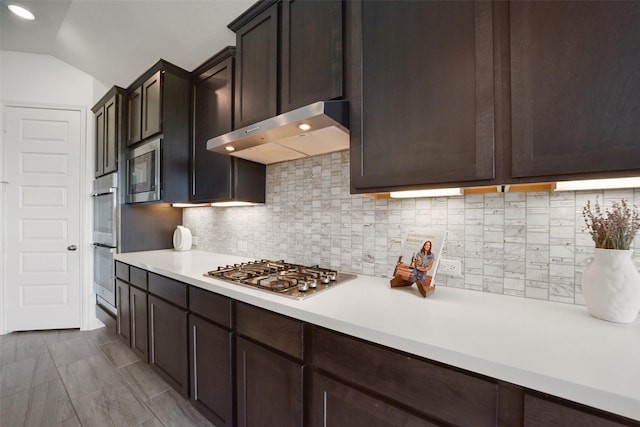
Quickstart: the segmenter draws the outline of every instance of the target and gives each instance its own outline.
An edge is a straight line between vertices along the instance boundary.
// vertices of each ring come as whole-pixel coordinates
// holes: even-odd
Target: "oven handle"
[[[114,253],[116,253],[115,252],[117,248],[110,246],[103,245],[101,244],[94,243],[90,245],[93,246],[91,247],[98,248],[109,249],[109,252]]]
[[[117,189],[115,188],[108,188],[110,189],[99,191],[101,192],[95,192],[91,194],[91,197],[97,197],[103,195],[111,194],[115,193]]]

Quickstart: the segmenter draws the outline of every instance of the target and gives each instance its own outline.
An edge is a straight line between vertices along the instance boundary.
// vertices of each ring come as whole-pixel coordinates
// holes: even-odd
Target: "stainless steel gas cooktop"
[[[339,284],[357,277],[355,274],[342,273],[317,266],[306,266],[288,263],[281,261],[257,260],[249,262],[222,267],[209,271],[205,275],[237,284],[255,288],[297,299],[302,299],[316,294]]]

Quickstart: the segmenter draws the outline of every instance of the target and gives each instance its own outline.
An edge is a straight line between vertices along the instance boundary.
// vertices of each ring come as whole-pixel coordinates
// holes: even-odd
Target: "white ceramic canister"
[[[191,249],[192,243],[192,235],[189,229],[181,225],[176,228],[173,234],[173,246],[176,251],[187,251]]]

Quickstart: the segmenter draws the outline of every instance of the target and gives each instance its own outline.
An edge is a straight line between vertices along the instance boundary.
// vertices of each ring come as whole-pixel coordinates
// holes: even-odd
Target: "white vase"
[[[640,310],[640,276],[631,259],[632,250],[597,249],[596,247],[593,261],[582,274],[582,287],[585,300],[589,313],[594,317],[613,322],[624,323],[632,323],[636,318]]]

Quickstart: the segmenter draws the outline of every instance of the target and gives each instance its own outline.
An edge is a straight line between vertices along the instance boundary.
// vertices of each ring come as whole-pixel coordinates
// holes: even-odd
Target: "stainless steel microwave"
[[[127,203],[133,203],[157,201],[161,200],[161,144],[162,140],[158,138],[145,143],[140,146],[130,150],[127,159],[127,192],[126,199]]]

